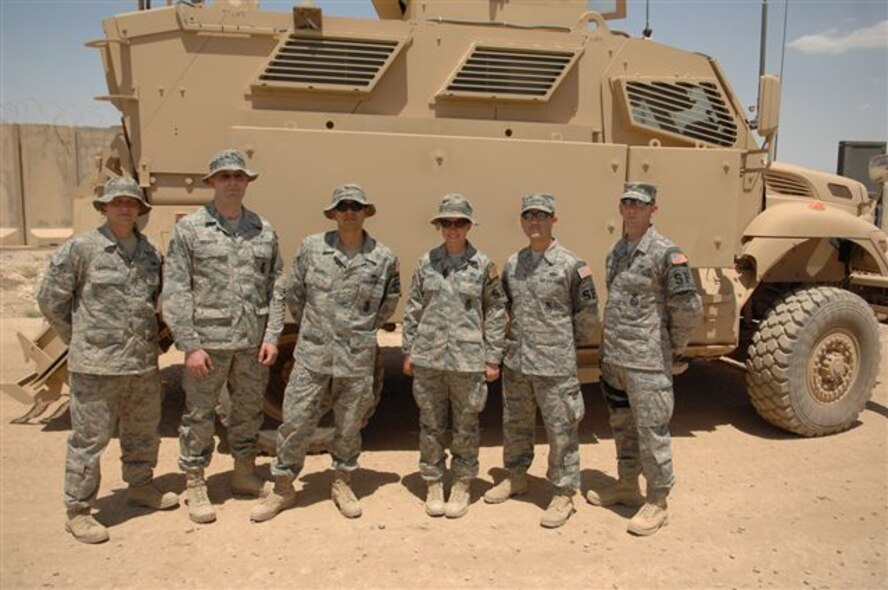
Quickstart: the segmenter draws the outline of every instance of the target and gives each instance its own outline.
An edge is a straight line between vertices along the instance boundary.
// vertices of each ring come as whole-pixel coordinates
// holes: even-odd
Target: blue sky
[[[784,85],[778,153],[779,160],[835,172],[839,140],[884,141],[888,138],[888,0],[789,0],[783,73]],[[100,126],[115,125],[119,115],[109,104],[91,100],[106,91],[98,52],[83,46],[84,41],[101,37],[100,19],[122,12],[136,10],[137,0],[0,0],[0,119],[4,122],[32,122]],[[755,103],[759,62],[761,0],[650,0],[650,21],[655,41],[717,57],[744,105]],[[770,0],[767,72],[780,72],[786,0]],[[376,18],[370,0],[315,0],[326,14]],[[639,37],[645,25],[646,2],[629,0],[628,18],[611,22],[611,27]],[[288,10],[300,1],[263,0],[260,6],[273,10]],[[164,4],[164,0],[153,0],[155,7]]]

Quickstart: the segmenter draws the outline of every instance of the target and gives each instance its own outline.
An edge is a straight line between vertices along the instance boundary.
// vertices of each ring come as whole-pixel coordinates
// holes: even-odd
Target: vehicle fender
[[[888,258],[885,251],[886,235],[870,222],[819,201],[814,201],[807,203],[786,203],[775,206],[758,215],[743,232],[743,245],[740,256],[754,259],[756,264],[756,275],[759,280],[791,250],[803,242],[813,239],[839,239],[851,241],[859,246],[872,257],[883,276],[888,276]]]
[[[777,205],[765,210],[754,219],[743,232],[743,237],[804,238],[839,238],[852,239],[857,238],[869,240],[873,231],[879,229],[871,223],[838,208],[820,201],[788,202]]]

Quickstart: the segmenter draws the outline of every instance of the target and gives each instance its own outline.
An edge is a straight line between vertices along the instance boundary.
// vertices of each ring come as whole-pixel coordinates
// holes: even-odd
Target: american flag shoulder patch
[[[591,269],[587,264],[577,269],[577,273],[581,280],[591,277],[592,273]]]
[[[670,259],[672,264],[675,265],[687,264],[688,260],[687,256],[681,252],[674,252],[670,254]]]

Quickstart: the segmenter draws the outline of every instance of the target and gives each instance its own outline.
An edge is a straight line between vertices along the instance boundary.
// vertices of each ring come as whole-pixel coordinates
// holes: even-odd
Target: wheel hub
[[[837,401],[847,394],[851,388],[857,376],[860,356],[857,341],[851,334],[844,332],[834,332],[824,337],[814,348],[811,355],[808,369],[808,384],[814,398],[821,403],[831,403]]]

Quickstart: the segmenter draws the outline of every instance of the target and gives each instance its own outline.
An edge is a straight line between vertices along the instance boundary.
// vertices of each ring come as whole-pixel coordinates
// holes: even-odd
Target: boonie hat
[[[354,201],[368,207],[367,217],[375,216],[376,210],[375,205],[367,200],[364,190],[358,184],[347,184],[337,187],[333,192],[331,204],[324,209],[324,215],[329,219],[333,219],[333,212],[337,205],[342,201]]]
[[[248,178],[250,182],[254,180],[258,177],[258,173],[251,170],[246,167],[246,160],[244,154],[238,150],[234,149],[225,149],[215,153],[211,158],[209,164],[209,168],[210,172],[202,178],[203,182],[207,183],[212,176],[221,171],[239,171],[244,173]]]
[[[457,193],[451,193],[444,196],[438,207],[438,214],[429,221],[434,224],[440,220],[446,218],[450,219],[454,218],[465,219],[469,220],[473,225],[477,225],[476,221],[472,218],[473,209],[470,201],[462,195]]]
[[[102,205],[109,203],[117,196],[124,196],[134,198],[138,200],[140,204],[140,210],[139,215],[143,215],[149,212],[151,208],[138,184],[134,179],[127,177],[116,177],[108,179],[104,186],[102,195],[93,199],[92,203],[96,210],[102,211]]]
[[[655,185],[649,183],[637,182],[626,182],[624,185],[624,191],[619,200],[627,199],[636,200],[647,204],[651,204],[656,202],[657,189]]]
[[[538,210],[543,211],[553,216],[555,212],[555,197],[552,195],[544,193],[532,193],[522,197],[522,207],[521,212],[522,214],[530,210]]]

